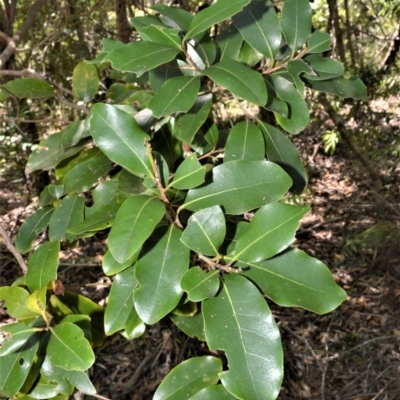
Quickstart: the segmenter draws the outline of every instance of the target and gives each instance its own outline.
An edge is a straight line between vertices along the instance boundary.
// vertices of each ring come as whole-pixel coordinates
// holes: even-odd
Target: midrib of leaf
[[[275,141],[270,134],[267,128],[263,126],[265,130],[265,131],[273,144],[273,145],[281,160],[283,162],[284,160],[279,149],[276,145],[276,142]]]
[[[198,225],[201,230],[209,243],[213,249],[216,254],[218,254],[218,252],[213,243],[210,239],[208,235],[204,229],[203,228],[203,227],[197,219],[195,221]]]
[[[167,52],[171,50],[179,51],[177,49],[169,48],[164,48],[164,49],[153,51],[155,52],[148,53],[140,57],[134,58],[130,60],[124,64],[122,64],[120,68],[125,68],[125,67],[133,62],[139,63],[139,60],[145,59],[149,59],[152,56],[156,54],[159,54],[163,52]],[[108,58],[107,60],[109,61]]]
[[[174,180],[167,186],[165,190],[168,190],[171,186],[173,187],[176,183],[188,178],[189,177],[198,172],[202,170],[203,169],[202,165],[201,167],[192,172],[189,173],[176,180]]]
[[[247,140],[248,138],[249,126],[249,122],[250,121],[246,120],[246,125],[244,138],[244,142],[242,154],[242,158],[245,159],[246,147]]]
[[[132,293],[134,292],[131,292],[126,298],[124,302],[122,304],[117,313],[114,313],[113,317],[114,317],[112,321],[111,328],[114,325],[116,320],[118,320],[119,317],[121,313],[124,308],[125,305],[128,301],[131,296],[132,298]],[[124,286],[128,286],[130,285],[126,285]]]
[[[28,341],[24,343],[24,344],[21,348],[18,353],[19,354],[18,357],[15,357],[15,360],[12,366],[7,374],[6,378],[4,382],[5,383],[9,382],[9,377],[15,367],[16,363],[19,362],[20,357],[19,355],[24,351],[25,347],[26,346]],[[3,387],[4,389],[4,386]]]
[[[61,340],[61,338],[53,331],[55,330],[50,328],[51,332],[64,347],[71,351],[77,358],[78,359],[83,363],[85,362],[78,356],[78,354],[73,351],[72,348],[71,348]]]
[[[163,27],[159,26],[153,25],[159,32],[160,33],[166,37],[170,43],[172,43],[176,48],[177,44],[177,43],[173,41],[172,37],[168,35],[165,31]],[[172,36],[172,33],[171,34]]]
[[[296,50],[295,49],[297,46],[298,28],[298,4],[299,3],[295,2],[296,6],[296,10],[295,27],[296,27],[295,32],[294,42],[292,52],[292,58]]]

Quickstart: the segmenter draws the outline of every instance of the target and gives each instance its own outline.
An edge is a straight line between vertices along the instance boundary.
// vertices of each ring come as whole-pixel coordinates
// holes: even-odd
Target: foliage
[[[294,146],[283,131],[249,114],[224,137],[212,117],[213,94],[221,90],[241,105],[248,102],[273,112],[280,127],[295,135],[308,126],[309,112],[303,97],[306,86],[360,99],[366,94],[363,84],[356,78],[345,78],[342,63],[316,55],[329,47],[328,35],[311,31],[309,0],[286,0],[279,17],[269,1],[221,0],[193,16],[184,10],[156,4],[157,16],[133,17],[132,22],[143,40],[126,44],[104,39],[104,51],[94,60],[77,66],[72,77],[75,97],[92,109],[88,117],[43,140],[27,161],[29,171],[54,169],[55,183],[47,187],[40,196],[41,209],[26,220],[17,237],[16,246],[22,254],[30,251],[37,235],[47,229],[49,241],[38,246],[30,255],[27,275],[8,287],[0,287],[0,298],[18,322],[2,328],[9,336],[0,351],[1,359],[0,390],[7,397],[40,398],[66,398],[75,388],[90,395],[96,392],[86,373],[96,360],[92,348],[100,345],[106,336],[119,332],[130,340],[141,335],[148,326],[167,316],[185,333],[206,341],[210,349],[225,351],[228,367],[215,357],[195,357],[174,368],[157,389],[154,399],[212,398],[273,399],[278,396],[283,374],[283,354],[279,331],[264,296],[283,306],[301,307],[320,314],[330,312],[347,297],[337,284],[324,264],[292,246],[299,223],[310,208],[284,203],[286,191],[301,193],[307,186],[307,176]],[[57,278],[59,243],[70,243],[108,229],[108,249],[102,261],[105,274],[115,276],[105,309],[80,294],[65,291]],[[117,81],[108,89],[108,102],[92,104],[99,81],[98,72],[110,66]],[[22,78],[13,84],[32,98],[42,98],[46,85],[36,92]]]

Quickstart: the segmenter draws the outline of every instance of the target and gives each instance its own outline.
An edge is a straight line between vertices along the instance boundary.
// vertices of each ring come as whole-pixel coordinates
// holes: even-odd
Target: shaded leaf
[[[170,7],[166,5],[162,4],[156,4],[151,6],[151,9],[155,10],[162,14],[162,20],[169,26],[174,27],[178,27],[182,30],[187,30],[189,27],[193,19],[193,15],[187,11],[180,8]]]
[[[14,352],[21,348],[35,332],[37,330],[23,323],[13,323],[0,327],[0,331],[4,332],[6,335],[0,349],[0,358]]]
[[[88,123],[88,119],[72,122],[68,127],[61,131],[62,135],[61,141],[64,148],[68,148],[76,145],[83,139],[90,136],[89,126]]]
[[[304,72],[311,74],[313,74],[314,73],[310,66],[307,64],[302,60],[293,60],[288,63],[288,64],[287,68],[288,72],[291,76],[292,77],[298,91],[301,96],[304,96],[304,86],[305,86],[303,82],[300,78],[299,75]]]
[[[139,250],[130,258],[125,261],[124,263],[120,263],[114,258],[109,250],[107,250],[107,251],[104,255],[102,261],[102,267],[105,274],[109,276],[112,275],[116,274],[124,270],[129,267],[136,262],[137,259],[139,254]]]
[[[26,302],[30,295],[28,291],[20,287],[14,286],[10,287],[8,286],[0,287],[0,300],[4,300],[4,308],[6,308],[8,314],[13,317],[20,321],[26,319],[34,318],[38,316],[38,313],[33,312],[26,306]]]
[[[196,187],[200,185],[204,182],[205,172],[205,168],[200,163],[197,158],[196,153],[192,153],[189,157],[186,158],[178,168],[170,185],[168,185],[180,189],[190,189]]]
[[[243,38],[242,36],[233,24],[231,24],[225,29],[220,32],[216,40],[218,45],[219,53],[219,60],[228,59],[233,59],[235,60],[238,56],[243,42]]]
[[[73,71],[72,80],[72,87],[75,98],[86,103],[93,99],[97,93],[99,82],[100,82],[98,73],[96,68],[94,65],[84,62],[79,62],[75,67]]]
[[[165,82],[172,78],[181,77],[182,73],[176,60],[174,60],[166,65],[161,65],[149,71],[149,79],[150,85],[155,94],[162,86]]]
[[[182,290],[188,293],[188,297],[190,301],[194,302],[198,302],[203,300],[207,298],[214,297],[218,290],[220,285],[219,276],[219,270],[211,271],[207,273],[198,267],[193,267],[188,270],[183,276],[180,283]]]
[[[124,48],[125,44],[123,42],[106,38],[102,40],[103,48],[103,50],[95,59],[91,60],[86,60],[87,63],[94,64],[106,63],[105,57],[113,50],[120,48]]]
[[[204,324],[203,314],[200,312],[192,316],[185,316],[174,314],[170,314],[170,318],[178,328],[179,328],[188,336],[192,338],[196,337],[199,341],[205,341]]]
[[[147,39],[152,42],[167,46],[181,50],[181,39],[179,35],[179,29],[171,29],[167,27],[158,25],[151,25],[142,29],[141,32],[142,34],[146,35]]]
[[[38,99],[52,97],[54,96],[53,87],[45,81],[37,78],[25,77],[27,78],[18,78],[10,81],[1,86],[18,98],[29,98]]]
[[[251,47],[247,42],[244,42],[244,43],[239,54],[239,55],[236,60],[237,61],[250,67],[253,67],[258,63],[264,58],[264,55],[260,53],[256,50]]]
[[[331,44],[332,40],[329,34],[328,33],[317,30],[315,30],[311,35],[308,40],[307,49],[307,53],[319,53],[327,51],[331,49]]]
[[[85,214],[86,218],[90,217],[98,211],[107,206],[112,206],[118,204],[118,200],[117,195],[118,190],[117,181],[113,180],[103,182],[96,187],[92,192],[92,199],[94,204],[90,207],[85,207]],[[128,175],[132,176],[131,174]]]
[[[323,80],[323,81],[329,79],[343,76],[345,72],[343,63],[332,59],[315,54],[308,54],[302,58],[311,68],[314,73],[306,73],[302,76],[308,80],[314,80],[318,81]]]
[[[133,306],[129,315],[126,321],[124,329],[121,333],[123,336],[130,340],[135,339],[141,336],[142,336],[145,331],[146,327],[144,323],[140,318],[134,306]]]
[[[46,186],[44,190],[40,193],[39,201],[39,205],[42,207],[46,206],[53,203],[55,201],[61,197],[64,193],[64,185],[57,185],[51,184]]]

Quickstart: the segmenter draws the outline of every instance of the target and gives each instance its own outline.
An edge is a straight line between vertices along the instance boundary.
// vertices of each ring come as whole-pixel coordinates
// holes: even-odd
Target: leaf
[[[126,322],[134,307],[133,300],[133,291],[137,284],[134,274],[134,267],[131,267],[118,274],[117,274],[111,288],[105,313],[104,320],[105,334],[110,335],[124,328]]]
[[[367,97],[367,91],[366,87],[362,81],[358,78],[352,76],[348,78],[343,77],[339,77],[327,80],[321,81],[314,81],[308,80],[303,77],[303,79],[309,87],[313,90],[330,93],[344,98],[352,98],[358,100],[363,99]]]
[[[182,276],[187,270],[189,266],[189,249],[180,242],[181,231],[173,225],[169,227],[163,226],[156,229],[145,244],[140,257],[136,265],[135,275],[139,285],[134,292],[134,304],[140,318],[147,324],[154,324],[176,307],[182,295],[182,290],[180,287],[180,280]]]
[[[233,24],[231,24],[225,29],[220,32],[216,40],[219,47],[219,60],[228,59],[233,59],[235,60],[238,56],[243,42],[243,38],[242,36]]]
[[[222,372],[222,363],[220,359],[209,356],[203,356],[189,359],[181,363],[170,371],[157,389],[152,400],[161,400],[165,399],[174,400],[190,399],[192,395],[209,386],[213,385],[218,382],[220,373]]]
[[[90,136],[90,133],[88,123],[88,119],[72,122],[68,127],[61,131],[62,132],[61,139],[62,145],[65,149],[76,145],[83,139]]]
[[[212,93],[198,96],[195,103],[192,107],[187,113],[181,114],[177,117],[175,125],[177,130],[177,134],[180,139],[185,143],[189,145],[191,144],[195,135],[199,130],[202,126],[206,120],[210,112],[212,104]]]
[[[62,185],[58,185],[50,184],[45,187],[45,188],[40,194],[39,201],[39,205],[42,207],[46,206],[53,203],[54,202],[61,197],[64,193],[64,186]]]
[[[207,31],[202,34],[198,35],[189,41],[187,49],[189,55],[189,50],[193,45],[193,49],[197,54],[200,58],[201,62],[200,64],[196,62],[192,56],[192,58],[201,69],[203,69],[207,66],[208,67],[215,61],[217,54],[217,49],[215,44]]]
[[[287,118],[275,113],[276,120],[282,127],[290,133],[296,134],[302,131],[309,123],[309,110],[306,103],[291,82],[277,75],[272,74],[265,77],[266,83],[275,94],[277,98],[287,103],[289,107],[289,113]]]
[[[44,207],[36,212],[25,220],[25,221],[20,228],[15,240],[15,246],[21,253],[25,253],[31,250],[32,243],[38,235],[40,233],[44,231],[47,227],[54,209],[53,207]]]
[[[153,172],[144,146],[145,140],[150,139],[148,135],[141,130],[132,116],[111,105],[101,104],[100,103],[93,106],[92,111],[92,116],[90,120],[90,130],[95,142],[98,146],[108,158],[125,168],[130,172],[134,174],[144,174],[153,176]]]
[[[226,59],[204,70],[204,74],[214,81],[219,85],[223,86],[232,93],[252,103],[262,106],[267,102],[267,91],[262,76],[257,72],[238,62],[233,60]]]
[[[97,156],[89,159],[80,163],[67,172],[63,180],[64,188],[65,193],[75,192],[80,193],[89,190],[92,185],[97,182],[98,179],[109,172],[112,167],[110,160],[102,153]]]
[[[75,67],[73,71],[72,80],[72,85],[74,97],[78,100],[86,103],[93,99],[97,93],[99,82],[99,76],[96,68],[94,65],[84,62],[79,62]]]
[[[1,86],[18,98],[25,98],[40,99],[44,98],[53,97],[54,95],[52,86],[45,81],[37,78],[18,78],[10,81]]]
[[[238,399],[227,391],[223,385],[219,384],[220,385],[213,385],[201,390],[201,391],[196,393],[194,396],[190,397],[190,400],[216,400],[214,399],[223,400],[233,400]]]
[[[139,250],[130,258],[125,261],[124,263],[120,263],[114,258],[109,250],[107,250],[107,251],[104,255],[102,261],[102,267],[105,274],[109,276],[112,275],[116,274],[124,270],[129,267],[135,263],[139,255]]]
[[[160,19],[154,16],[146,15],[148,16],[142,16],[130,18],[131,23],[135,29],[140,35],[143,40],[148,41],[151,39],[144,33],[144,29],[145,29],[152,26],[154,27],[165,28],[167,29]]]
[[[75,235],[68,234],[67,229],[83,221],[83,215],[85,200],[84,198],[76,194],[70,194],[63,199],[52,215],[49,224],[49,237],[50,241],[55,241],[65,239],[70,241],[74,239]]]
[[[265,300],[256,287],[249,281],[240,275],[224,275],[224,283],[222,291],[215,297],[203,301],[203,314],[205,322],[205,330],[207,343],[212,350],[225,350],[228,361],[229,371],[220,374],[221,382],[229,392],[241,400],[254,399],[274,400],[278,395],[283,376],[283,354],[279,331]]]
[[[172,182],[168,186],[174,187],[178,189],[190,189],[196,187],[200,185],[204,182],[205,172],[205,168],[200,163],[197,158],[196,153],[193,153],[183,161],[178,168],[175,174]]]
[[[262,292],[276,303],[282,306],[289,307],[301,307],[319,314],[324,314],[330,312],[340,305],[346,298],[346,293],[335,282],[330,271],[323,263],[316,259],[311,257],[304,252],[298,249],[290,249],[268,260],[255,263],[244,263],[247,267],[240,273],[249,278],[259,286]]]
[[[117,180],[111,180],[109,181],[105,181],[99,184],[92,192],[92,200],[94,204],[90,207],[85,207],[85,214],[86,218],[90,217],[105,206],[113,206],[118,204],[118,200],[117,195],[118,189]],[[132,176],[131,174],[128,175]]]
[[[282,251],[294,242],[295,238],[295,233],[299,226],[300,220],[309,210],[309,207],[301,206],[297,206],[281,203],[272,203],[261,207],[255,214],[243,235],[238,238],[232,260],[241,260],[246,262],[259,261],[269,258]]]
[[[182,73],[176,60],[174,60],[166,65],[161,65],[149,71],[149,82],[152,89],[155,93],[162,87],[165,82],[172,78],[178,77],[182,77]]]
[[[178,27],[182,30],[187,30],[189,27],[193,19],[193,15],[187,11],[180,8],[175,8],[162,4],[154,4],[150,8],[162,14],[161,19],[168,25],[172,27]]]
[[[153,111],[153,115],[158,118],[169,115],[176,112],[187,112],[192,107],[196,100],[200,85],[200,79],[197,77],[189,77],[183,76],[181,77],[171,78],[162,86],[151,100],[147,107]]]
[[[219,270],[211,271],[207,273],[198,267],[193,267],[188,270],[183,276],[180,282],[181,287],[183,291],[187,292],[189,300],[193,302],[198,302],[211,297],[215,296],[218,290],[220,285],[219,276]]]
[[[264,160],[265,154],[265,145],[263,136],[259,128],[248,120],[246,120],[235,125],[230,132],[225,146],[224,163],[236,160]]]
[[[217,2],[210,6],[197,13],[193,19],[184,38],[186,40],[195,36],[200,33],[204,32],[210,27],[223,21],[237,13],[247,4],[248,4],[250,0],[218,0]]]
[[[281,29],[287,43],[291,49],[293,54],[304,45],[311,33],[311,13],[312,13],[310,4],[308,0],[287,0],[283,3],[281,15]]]
[[[134,255],[134,254],[151,234],[164,215],[165,209],[165,205],[156,198],[143,195],[138,195],[127,198],[118,211],[108,238],[109,249],[114,258],[120,263],[124,262]]]
[[[276,163],[283,168],[292,179],[293,183],[291,190],[296,194],[300,194],[306,189],[308,182],[308,177],[296,148],[290,140],[278,129],[268,124],[259,121],[259,125],[264,136],[266,147],[266,154],[269,161]]]
[[[300,74],[304,72],[313,74],[314,73],[310,66],[307,64],[302,60],[293,60],[288,63],[287,69],[295,84],[298,91],[301,96],[304,96],[304,86],[305,86],[303,82],[299,77]]]
[[[9,398],[13,398],[19,391],[23,385],[32,367],[37,352],[39,347],[39,339],[37,334],[33,334],[29,339],[19,350],[1,357],[0,384],[0,393]]]
[[[23,323],[13,323],[0,327],[0,331],[4,332],[7,336],[5,337],[0,350],[0,357],[5,356],[14,352],[21,348],[35,332],[37,330]]]
[[[204,326],[204,320],[201,312],[200,312],[192,316],[185,316],[174,314],[170,314],[170,318],[176,326],[184,332],[188,336],[192,338],[197,337],[197,339],[201,341],[205,341]]]
[[[151,25],[146,27],[141,30],[141,34],[146,35],[147,39],[154,43],[156,43],[178,49],[180,52],[181,48],[181,39],[179,35],[179,29],[171,29],[164,26],[155,25]]]
[[[341,62],[315,54],[309,54],[303,57],[303,59],[311,68],[315,73],[307,73],[302,76],[308,80],[315,80],[317,81],[329,79],[342,76],[344,73],[344,66]]]
[[[225,219],[223,212],[219,206],[214,206],[212,207],[203,209],[195,213],[189,218],[187,226],[182,235],[181,241],[190,249],[196,252],[212,256],[219,256],[219,249],[225,237],[226,232]]]
[[[85,339],[83,331],[76,325],[70,322],[66,322],[58,325],[51,329],[51,334],[46,353],[51,363],[64,369],[69,370],[83,371],[88,369],[93,365],[95,358],[93,351],[87,339]]]
[[[139,42],[132,42],[114,50],[107,54],[104,59],[112,63],[113,68],[123,72],[134,72],[139,77],[144,73],[160,65],[168,62],[175,58],[179,51],[178,49],[146,41],[141,41]]]
[[[325,32],[322,32],[318,30],[315,30],[311,35],[308,40],[307,49],[307,53],[321,53],[327,51],[331,49],[331,44],[332,40],[329,34]]]
[[[233,16],[232,20],[246,42],[256,50],[271,60],[273,61],[281,43],[281,33],[278,18],[274,8],[269,0],[252,0],[241,12]]]
[[[134,306],[133,306],[129,315],[126,321],[124,329],[126,329],[120,333],[129,340],[135,339],[141,336],[142,336],[145,331],[146,327],[142,320],[140,318]]]
[[[52,280],[57,279],[57,274],[60,245],[58,241],[53,242],[46,242],[40,245],[29,258],[28,267],[28,271],[26,277],[26,284],[31,292],[38,290],[46,286]]]
[[[26,305],[26,301],[30,295],[28,291],[20,287],[14,286],[12,287],[4,286],[0,288],[0,300],[4,300],[4,308],[6,308],[9,315],[15,318],[20,321],[23,320],[37,317],[38,313],[32,312]]]
[[[283,170],[276,164],[266,161],[257,161],[239,160],[223,164],[213,168],[212,173],[207,175],[205,184],[197,188],[189,190],[184,203],[180,208],[196,211],[209,207],[220,205],[227,214],[239,215],[281,198],[291,185],[291,180]]]
[[[236,61],[237,61],[248,66],[249,67],[253,67],[258,63],[264,58],[263,54],[260,53],[254,49],[246,42],[244,42],[238,57],[237,57]]]
[[[97,64],[106,63],[105,57],[106,59],[106,57],[112,50],[120,48],[124,48],[125,44],[122,42],[115,40],[108,39],[104,38],[102,42],[103,46],[103,50],[95,59],[91,60],[86,60],[87,63],[93,64]]]

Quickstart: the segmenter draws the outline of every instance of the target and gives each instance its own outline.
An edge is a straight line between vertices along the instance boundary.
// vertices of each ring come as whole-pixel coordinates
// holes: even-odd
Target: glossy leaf
[[[98,185],[92,192],[92,199],[94,204],[90,207],[85,207],[85,217],[89,217],[96,213],[99,210],[106,206],[110,206],[118,204],[118,200],[117,196],[118,192],[118,185],[116,180],[112,180],[108,181],[105,181]],[[127,173],[128,174],[132,176],[131,174]]]
[[[13,398],[19,391],[23,385],[32,367],[37,352],[39,347],[39,337],[35,334],[30,337],[30,338],[20,349],[5,356],[1,357],[0,382],[0,393],[9,398]]]
[[[174,60],[166,65],[161,65],[153,69],[149,73],[149,82],[152,89],[155,93],[162,87],[164,83],[168,81],[169,79],[182,76],[182,73],[176,60]]]
[[[304,45],[311,33],[311,7],[308,0],[285,0],[282,7],[281,18],[281,28],[287,43],[291,49],[293,54]]]
[[[15,240],[15,246],[21,253],[25,253],[31,250],[32,244],[35,239],[39,233],[43,232],[47,227],[53,212],[54,212],[54,207],[44,207],[26,219],[20,228]]]
[[[299,226],[301,218],[309,211],[309,207],[301,206],[297,206],[281,203],[272,203],[261,207],[254,215],[249,226],[243,234],[238,239],[235,248],[233,259],[251,262],[252,261],[260,261],[271,257],[285,249],[295,241],[295,233]]]
[[[293,183],[291,189],[294,193],[299,194],[303,192],[306,188],[308,183],[308,177],[296,148],[291,141],[287,138],[285,134],[278,129],[268,124],[259,121],[259,125],[264,136],[266,147],[266,154],[269,161],[276,163],[283,168],[292,179]]]
[[[54,241],[65,239],[72,240],[75,236],[67,233],[67,229],[83,221],[83,215],[85,199],[77,194],[70,194],[63,199],[52,215],[49,224],[49,240]]]
[[[124,263],[120,263],[114,258],[109,250],[107,250],[107,251],[104,255],[102,261],[102,267],[105,274],[109,276],[112,275],[117,274],[122,271],[134,264],[135,263],[137,259],[139,254],[139,250],[130,258],[125,261]]]
[[[145,333],[146,326],[142,320],[140,318],[134,306],[132,306],[131,312],[128,317],[125,324],[124,329],[121,333],[123,336],[130,340],[135,339],[143,335],[144,331]]]
[[[134,304],[140,318],[147,324],[153,324],[166,315],[176,307],[182,295],[182,290],[180,287],[180,279],[189,267],[189,249],[180,242],[181,232],[176,226],[172,225],[168,228],[164,226],[157,228],[149,239],[145,244],[141,256],[136,264],[136,268],[135,275],[139,285],[134,292]]]
[[[187,226],[182,235],[181,241],[190,249],[196,252],[212,256],[218,256],[220,247],[225,237],[226,232],[225,219],[223,212],[219,206],[208,207],[195,213],[189,218]]]
[[[244,42],[238,57],[236,58],[236,62],[237,61],[248,66],[249,67],[253,67],[258,63],[264,58],[264,55],[260,53],[249,45],[247,42]]]
[[[41,314],[45,319],[47,316],[46,312],[47,296],[47,287],[45,286],[37,290],[33,291],[27,299],[25,304],[30,310],[36,313]]]
[[[0,327],[0,331],[4,332],[6,335],[0,349],[0,358],[14,352],[21,348],[35,332],[37,330],[23,323],[13,323]]]
[[[178,168],[170,185],[178,189],[190,189],[196,187],[200,185],[204,182],[205,176],[205,168],[200,163],[197,158],[196,153],[193,153],[183,161],[181,165]]]
[[[155,16],[147,15],[143,16],[133,17],[129,19],[131,23],[135,29],[140,35],[142,39],[147,41],[151,41],[149,37],[144,32],[145,29],[151,27],[165,28],[168,29],[160,20],[160,19]],[[155,32],[153,30],[153,36]],[[149,34],[152,35],[152,33]]]
[[[0,287],[0,300],[4,300],[4,308],[6,308],[9,315],[15,318],[20,321],[23,320],[37,317],[39,313],[32,312],[26,305],[26,301],[30,295],[28,291],[20,287],[14,286],[10,287],[8,286]]]
[[[304,96],[304,86],[305,88],[304,82],[300,79],[299,75],[305,72],[309,74],[314,74],[314,73],[310,66],[307,64],[302,60],[293,60],[288,63],[287,70],[294,82],[298,91],[301,96]]]
[[[252,0],[241,12],[233,16],[232,20],[235,25],[247,43],[248,43],[256,50],[271,60],[273,61],[281,43],[281,34],[278,17],[273,6],[269,0]]]
[[[331,44],[332,40],[329,34],[328,33],[317,30],[315,30],[311,35],[308,40],[307,49],[307,53],[319,53],[327,51],[331,49]]]
[[[210,6],[197,13],[193,19],[183,40],[185,40],[205,31],[212,26],[232,16],[240,11],[251,0],[218,0],[217,2]]]
[[[287,174],[276,164],[266,161],[255,161],[239,160],[213,167],[212,173],[206,176],[206,183],[200,187],[189,190],[184,203],[180,208],[196,211],[209,207],[220,205],[227,214],[239,215],[281,198],[291,185],[291,180]]]
[[[27,98],[38,99],[52,97],[54,96],[54,94],[52,86],[42,79],[27,77],[25,78],[18,78],[10,81],[3,85],[2,85],[7,91],[12,93],[15,97],[20,98]]]
[[[209,386],[216,384],[219,379],[219,375],[222,371],[222,363],[220,359],[209,356],[191,358],[183,362],[171,370],[161,383],[154,395],[153,400],[162,400],[166,399],[173,400],[182,400],[191,398],[192,395]]]
[[[304,78],[308,80],[314,80],[318,81],[325,80],[342,76],[345,72],[343,63],[338,61],[315,54],[309,54],[303,57],[303,59],[311,68],[314,72],[313,74],[309,73],[304,74]]]
[[[26,277],[26,284],[31,292],[43,288],[52,280],[57,279],[57,272],[60,246],[58,241],[53,242],[46,242],[40,245],[29,258],[28,267],[28,271]]]
[[[220,60],[227,59],[236,59],[238,56],[243,42],[243,38],[242,36],[233,24],[231,24],[225,29],[220,32],[217,38],[217,42],[219,47],[219,56]]]
[[[179,53],[178,49],[146,41],[141,41],[139,42],[132,42],[112,51],[105,56],[105,59],[112,63],[113,68],[123,72],[133,72],[138,76],[160,65],[171,61]]]
[[[45,187],[45,188],[40,194],[39,201],[39,205],[42,207],[46,206],[53,203],[55,201],[61,197],[64,193],[64,186],[62,185],[58,185],[50,184]]]
[[[218,84],[224,87],[234,94],[252,103],[262,106],[267,102],[267,91],[262,76],[257,72],[234,60],[225,59],[209,68],[205,69],[203,73]]]
[[[190,397],[190,400],[216,400],[214,399],[223,400],[236,400],[237,398],[228,392],[223,385],[219,384],[220,385],[213,385],[201,390],[201,391],[196,393],[194,396]]]
[[[113,106],[99,103],[92,108],[92,116],[90,120],[90,130],[95,141],[98,146],[108,158],[125,168],[133,174],[144,174],[153,176],[151,165],[146,153],[146,149],[144,145],[146,139],[150,139],[148,135],[141,130],[133,117]]]
[[[219,270],[211,271],[207,273],[198,267],[193,267],[188,270],[183,276],[180,283],[182,290],[188,293],[188,297],[190,301],[194,302],[198,302],[211,297],[215,296],[218,290],[220,285],[219,276]]]
[[[281,306],[290,307],[301,307],[319,314],[324,314],[333,310],[341,304],[346,298],[346,293],[336,284],[332,275],[328,268],[321,262],[298,249],[290,249],[268,260],[255,263],[244,263],[248,268],[244,268],[241,274],[247,277],[257,284],[265,295]]]
[[[86,120],[76,121],[72,123],[66,128],[62,131],[62,136],[61,140],[63,148],[68,148],[76,145],[83,139],[90,136],[89,126],[88,119],[84,119]]]
[[[94,65],[84,62],[79,62],[75,67],[73,71],[72,80],[72,87],[75,98],[86,103],[93,99],[97,93],[98,87],[100,82],[98,73],[96,68]]]
[[[193,46],[193,50],[196,51],[202,62],[203,67],[202,65],[201,69],[208,67],[214,62],[217,56],[217,48],[214,42],[207,31],[203,34],[200,34],[188,42]],[[200,67],[200,64],[195,63]],[[189,45],[188,48],[189,51]]]
[[[171,319],[177,327],[181,329],[185,334],[192,338],[196,338],[201,341],[205,341],[204,324],[203,314],[200,312],[192,316],[185,316],[174,314],[170,314]]]
[[[134,255],[134,254],[151,234],[156,226],[163,217],[165,210],[165,205],[156,198],[143,195],[129,197],[122,205],[117,214],[108,238],[109,249],[114,258],[120,263],[123,263]]]
[[[265,155],[265,145],[263,136],[259,128],[248,120],[246,120],[235,125],[230,132],[225,146],[224,163],[237,160],[263,160]]]
[[[187,144],[191,144],[195,135],[203,125],[207,118],[211,109],[212,103],[212,94],[205,94],[197,97],[196,102],[188,112],[178,116],[175,125],[177,130],[177,134],[182,141]]]
[[[152,9],[162,14],[162,20],[168,25],[175,28],[178,27],[182,30],[187,30],[189,27],[193,19],[193,15],[184,9],[172,7],[162,4],[156,4],[151,6],[151,10]]]
[[[187,77],[183,76],[181,77],[171,78],[161,87],[149,103],[148,108],[152,110],[155,117],[159,118],[177,112],[187,112],[192,107],[196,100],[200,85],[200,79],[197,77]]]
[[[222,291],[215,297],[203,301],[203,314],[205,322],[205,330],[207,343],[212,350],[225,350],[228,361],[229,370],[220,375],[222,383],[229,392],[241,400],[258,399],[273,400],[278,396],[283,375],[283,352],[278,328],[263,296],[252,283],[242,276],[232,274],[224,276],[224,283]],[[232,338],[239,338],[233,341]]]
[[[85,340],[83,331],[76,325],[70,322],[66,322],[58,325],[51,329],[51,334],[46,353],[51,363],[64,369],[68,370],[83,371],[88,369],[93,365],[95,358],[92,348],[86,338]]]
[[[171,29],[167,27],[163,26],[155,25],[151,25],[140,30],[142,34],[146,35],[147,39],[154,43],[156,43],[178,49],[180,52],[181,48],[181,39],[179,35],[179,29]]]
[[[134,307],[133,300],[133,291],[137,284],[134,274],[134,267],[131,267],[118,274],[117,274],[111,288],[105,313],[104,320],[105,334],[110,335],[124,328],[126,322]]]

